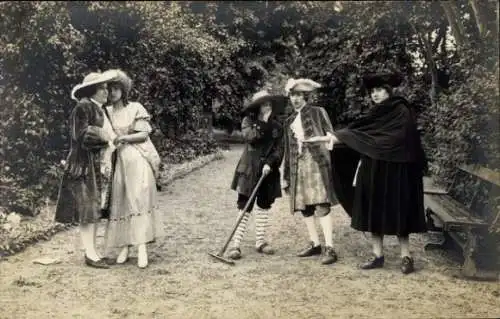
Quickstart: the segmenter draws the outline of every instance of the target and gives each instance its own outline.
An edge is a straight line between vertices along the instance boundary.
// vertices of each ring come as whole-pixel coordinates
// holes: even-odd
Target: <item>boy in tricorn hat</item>
[[[265,239],[265,232],[268,225],[269,211],[276,198],[281,197],[280,176],[279,170],[283,157],[283,137],[282,126],[276,117],[276,113],[273,108],[274,100],[279,99],[279,96],[272,96],[265,90],[254,94],[250,103],[246,105],[244,111],[245,116],[242,122],[242,131],[246,144],[242,155],[237,165],[231,185],[231,189],[238,192],[237,207],[244,216],[238,226],[233,239],[233,245],[229,252],[229,257],[233,259],[241,259],[240,243],[246,231],[249,218],[255,202],[257,206],[255,218],[256,242],[256,252],[273,255],[274,251]],[[243,211],[253,190],[262,174],[266,176],[258,190],[256,196],[249,205],[247,210]]]
[[[397,74],[386,73],[366,75],[363,80],[365,89],[370,96],[374,104],[366,115],[350,124],[347,128],[336,131],[332,140],[347,146],[346,150],[333,151],[333,168],[336,191],[339,200],[347,212],[352,218],[351,227],[360,231],[372,232],[373,258],[359,267],[363,269],[381,268],[384,264],[383,245],[383,235],[397,235],[401,248],[401,271],[406,275],[414,270],[413,261],[409,249],[409,233],[426,232],[426,225],[423,202],[423,172],[426,162],[417,127],[414,112],[406,99],[393,95],[392,89],[400,84],[403,79]]]
[[[310,244],[298,253],[298,257],[306,257],[323,254],[322,264],[331,264],[337,261],[337,255],[333,247],[333,222],[330,208],[337,203],[332,182],[330,152],[333,145],[321,142],[330,140],[329,136],[333,133],[333,128],[327,113],[323,108],[308,105],[305,94],[321,87],[320,84],[308,79],[290,79],[285,88],[289,95],[294,111],[287,122],[285,138],[286,142],[284,173],[284,188],[290,195],[290,207],[292,214],[298,211],[302,213],[310,239]],[[315,223],[315,216],[319,219],[325,240],[325,248],[321,246]]]

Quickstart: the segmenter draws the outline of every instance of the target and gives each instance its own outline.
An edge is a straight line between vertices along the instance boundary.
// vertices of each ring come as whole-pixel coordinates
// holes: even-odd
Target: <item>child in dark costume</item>
[[[238,192],[237,207],[244,216],[238,226],[233,239],[233,244],[228,253],[230,258],[235,259],[241,258],[240,243],[246,231],[249,218],[256,201],[257,207],[255,218],[256,240],[256,251],[265,254],[274,254],[274,250],[265,239],[265,234],[269,221],[269,211],[276,198],[282,197],[280,182],[280,173],[279,169],[283,158],[283,134],[281,125],[275,115],[272,102],[275,97],[271,95],[266,91],[260,91],[253,96],[252,101],[244,108],[245,116],[242,122],[242,131],[246,144],[242,155],[237,165],[231,186],[232,189]],[[262,174],[267,175],[258,190],[256,196],[245,212],[243,210],[253,190]]]

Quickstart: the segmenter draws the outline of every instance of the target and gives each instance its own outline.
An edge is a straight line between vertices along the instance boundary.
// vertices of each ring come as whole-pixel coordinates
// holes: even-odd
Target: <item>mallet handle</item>
[[[259,188],[267,174],[262,174],[252,192],[244,208],[232,230],[232,231],[226,242],[222,248],[219,253],[219,256],[222,256],[226,250],[234,235],[240,223],[247,212],[247,210],[256,195]]]

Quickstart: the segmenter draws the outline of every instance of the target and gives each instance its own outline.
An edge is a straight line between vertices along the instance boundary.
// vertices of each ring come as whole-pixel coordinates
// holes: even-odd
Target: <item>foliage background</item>
[[[493,1],[460,0],[437,2],[412,1],[408,2],[365,1],[355,2],[326,1],[312,2],[255,1],[251,2],[222,1],[96,2],[81,1],[69,2],[0,2],[0,182],[2,206],[11,212],[32,213],[46,198],[55,199],[60,173],[60,163],[65,157],[69,145],[67,119],[73,105],[68,94],[87,72],[121,67],[135,80],[131,99],[140,101],[151,112],[156,130],[153,139],[167,163],[184,161],[213,151],[217,146],[216,141],[195,131],[202,114],[212,114],[216,126],[232,131],[240,125],[242,104],[253,92],[264,87],[279,93],[288,77],[309,77],[327,86],[314,101],[326,108],[336,126],[342,127],[368,107],[368,100],[360,90],[360,79],[365,72],[396,69],[405,75],[407,81],[397,90],[417,106],[426,150],[431,163],[431,173],[442,183],[448,183],[454,165],[477,162],[493,169],[499,169],[498,40],[498,4]]]

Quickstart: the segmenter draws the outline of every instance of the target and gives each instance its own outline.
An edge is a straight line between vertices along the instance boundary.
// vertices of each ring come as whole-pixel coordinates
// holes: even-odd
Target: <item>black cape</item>
[[[408,102],[403,97],[391,97],[383,103],[372,108],[365,116],[353,122],[346,128],[336,131],[335,135],[342,143],[336,144],[331,154],[334,185],[337,198],[349,216],[352,216],[352,211],[354,195],[353,181],[359,159],[363,156],[378,160],[399,163],[419,163],[422,170],[426,164],[425,157],[421,143],[414,112]]]

